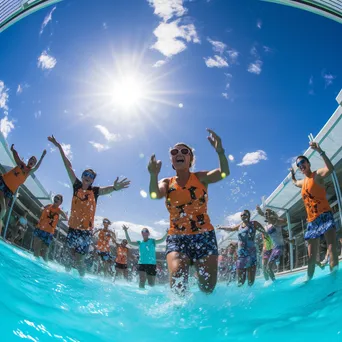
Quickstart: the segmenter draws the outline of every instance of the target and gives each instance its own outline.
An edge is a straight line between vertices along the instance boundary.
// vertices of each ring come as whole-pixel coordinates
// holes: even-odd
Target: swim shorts
[[[75,249],[75,252],[84,255],[88,253],[90,245],[91,245],[92,241],[92,235],[90,230],[81,230],[77,229],[69,228],[67,236],[67,243],[69,248],[74,249]]]
[[[12,199],[14,194],[12,192],[7,186],[4,181],[2,176],[0,176],[0,192],[1,190],[4,194],[5,198]]]
[[[272,253],[272,249],[268,250],[263,251],[262,257],[263,255],[263,260],[265,260],[265,261],[269,259]]]
[[[34,231],[34,236],[40,239],[41,240],[48,246],[51,244],[54,235],[48,232],[42,230],[38,228],[37,227]]]
[[[277,246],[275,247],[274,247],[268,261],[269,263],[271,262],[275,262],[279,261],[281,256],[283,255],[284,247],[285,246]]]
[[[305,240],[320,238],[323,235],[329,230],[332,229],[336,229],[336,228],[332,212],[331,211],[320,214],[314,221],[307,223],[307,229],[304,236]]]
[[[148,275],[152,276],[156,276],[157,272],[156,271],[156,265],[152,264],[139,264],[138,267],[138,271],[144,272]]]
[[[243,250],[238,250],[237,269],[246,269],[251,267],[256,266],[257,262],[257,255],[255,245],[254,247],[250,247],[242,249]]]
[[[112,259],[112,257],[110,253],[108,252],[104,252],[97,250],[96,253],[100,256],[103,261],[108,261]]]
[[[216,236],[215,231],[210,231],[202,233],[190,235],[171,235],[167,236],[166,243],[166,255],[171,252],[178,252],[187,255],[191,262],[194,262],[207,256],[212,255],[218,255],[218,250]]]
[[[121,269],[127,269],[127,264],[123,264],[117,263],[115,265],[116,268]]]

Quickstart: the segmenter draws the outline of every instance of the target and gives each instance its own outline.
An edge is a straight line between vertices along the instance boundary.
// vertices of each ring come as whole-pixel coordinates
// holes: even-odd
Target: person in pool
[[[69,228],[67,238],[67,244],[71,256],[66,266],[66,270],[71,270],[72,264],[78,270],[80,275],[84,277],[85,271],[84,259],[92,242],[92,231],[94,227],[94,220],[98,196],[107,195],[115,191],[127,188],[130,183],[126,178],[120,181],[117,177],[113,185],[105,187],[94,187],[93,183],[96,177],[96,172],[91,169],[84,170],[82,174],[81,180],[76,177],[70,161],[66,156],[60,143],[53,136],[47,138],[53,145],[57,147],[62,157],[64,164],[66,170],[73,187],[73,193],[71,209],[69,221]]]
[[[18,188],[25,182],[27,178],[38,170],[46,154],[46,150],[44,150],[38,164],[35,156],[30,157],[27,164],[22,161],[19,156],[17,151],[14,148],[14,144],[12,144],[11,149],[16,166],[6,173],[0,176],[0,204],[1,208],[0,215],[0,234],[1,234],[3,222],[2,221],[6,213],[9,203],[12,199]]]
[[[219,161],[219,168],[209,171],[203,171],[194,173],[190,171],[195,161],[193,149],[184,143],[177,143],[170,151],[170,155],[172,166],[176,173],[174,177],[157,180],[161,169],[161,161],[157,161],[155,155],[151,157],[148,167],[150,175],[150,195],[152,199],[160,199],[165,198],[167,209],[170,215],[170,225],[166,242],[167,263],[169,270],[171,288],[180,293],[184,292],[188,280],[190,264],[194,264],[198,272],[198,282],[200,290],[206,293],[211,293],[215,288],[217,281],[218,257],[218,250],[215,232],[207,212],[208,192],[209,184],[218,182],[230,174],[228,163],[220,137],[213,130],[208,130],[209,134],[208,140],[217,153]]]
[[[38,258],[41,256],[45,261],[48,261],[48,257],[49,247],[52,241],[60,216],[65,220],[67,220],[67,216],[64,212],[60,207],[63,201],[63,196],[59,194],[54,196],[53,203],[44,207],[43,211],[41,215],[40,219],[34,232],[34,240],[33,242],[34,256]]]
[[[264,230],[268,233],[267,238],[271,240],[273,246],[271,252],[266,260],[264,259],[265,266],[264,267],[264,276],[267,281],[269,277],[273,281],[275,280],[275,276],[273,270],[274,267],[284,253],[285,241],[289,243],[294,243],[294,239],[289,240],[284,238],[282,233],[283,227],[287,225],[287,220],[278,217],[278,216],[274,211],[269,208],[265,210],[265,214],[258,205],[256,209],[259,215],[265,217],[265,219],[268,224]]]
[[[93,235],[94,236],[98,234],[98,240],[95,249],[95,257],[98,264],[101,257],[101,262],[98,268],[98,274],[102,267],[104,274],[105,278],[109,274],[110,262],[112,257],[110,253],[110,240],[115,244],[116,242],[116,238],[115,233],[109,230],[111,223],[107,218],[103,218],[103,228],[95,231]]]
[[[122,276],[125,278],[124,279],[128,280],[128,254],[129,250],[127,246],[128,242],[126,239],[123,239],[121,243],[122,244],[119,244],[115,243],[117,248],[117,252],[116,250],[117,255],[115,261],[115,272],[116,270],[114,281],[118,276]]]
[[[123,225],[123,229],[127,240],[130,245],[139,247],[138,273],[139,273],[139,288],[145,288],[146,278],[149,286],[154,286],[156,277],[156,245],[162,243],[166,240],[167,236],[167,232],[161,239],[154,239],[149,237],[150,233],[147,228],[143,228],[141,232],[143,240],[134,242],[130,238],[128,232],[129,226]]]
[[[316,262],[316,258],[319,247],[320,237],[324,236],[326,240],[330,258],[330,270],[333,271],[338,265],[338,256],[336,238],[336,228],[331,208],[327,199],[324,183],[324,179],[330,175],[334,170],[333,165],[325,153],[316,142],[310,142],[310,147],[315,151],[319,153],[324,162],[325,166],[315,171],[312,171],[310,162],[306,156],[298,156],[296,160],[296,164],[304,176],[304,179],[298,180],[296,179],[294,170],[291,167],[292,180],[294,185],[301,188],[302,197],[307,214],[307,228],[304,237],[308,244],[308,267],[307,272],[308,280],[311,280],[314,274]]]
[[[250,212],[246,208],[241,214],[242,223],[233,227],[223,227],[221,226],[217,228],[223,230],[230,232],[238,231],[238,257],[237,262],[238,284],[239,287],[245,284],[246,278],[246,274],[248,279],[248,285],[251,286],[254,284],[256,274],[257,258],[257,251],[255,243],[256,230],[265,235],[268,235],[262,226],[259,222],[250,220]]]

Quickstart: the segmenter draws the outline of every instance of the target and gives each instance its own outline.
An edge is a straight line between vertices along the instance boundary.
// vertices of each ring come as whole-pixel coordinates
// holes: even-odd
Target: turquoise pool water
[[[91,275],[81,280],[77,275],[65,273],[62,266],[52,263],[47,265],[42,262],[38,262],[29,254],[0,242],[0,257],[1,296],[0,311],[1,341],[7,342],[24,340],[31,341],[111,341],[115,342],[126,341],[255,341],[342,341],[342,276],[339,271],[335,277],[330,276],[328,271],[317,270],[314,280],[308,284],[304,284],[305,277],[303,273],[280,278],[276,284],[266,287],[263,280],[258,280],[252,289],[247,288],[239,289],[233,286],[218,285],[214,294],[207,296],[201,293],[194,287],[190,295],[182,299],[172,296],[167,286],[159,286],[144,291],[137,289],[137,284],[118,283],[114,284]]]

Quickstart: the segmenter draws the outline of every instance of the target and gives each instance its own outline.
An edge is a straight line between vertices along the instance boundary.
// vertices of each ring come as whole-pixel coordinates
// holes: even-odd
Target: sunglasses
[[[96,175],[90,172],[87,171],[83,173],[82,176],[83,177],[89,177],[94,180],[96,176],[94,176]]]
[[[306,161],[307,160],[303,159],[296,164],[299,169]]]
[[[241,217],[245,217],[248,216],[248,215],[244,213],[245,214],[241,214]]]
[[[57,196],[55,197],[54,198],[55,202],[57,199],[57,201],[61,201],[62,199],[63,198]]]
[[[144,231],[143,229],[142,234],[149,234],[149,231],[145,230]]]
[[[106,220],[104,220],[103,223],[110,224],[110,222]]]
[[[179,152],[184,155],[186,155],[191,154],[190,150],[186,148],[179,149],[175,148],[171,150],[170,153],[172,156],[176,156]]]

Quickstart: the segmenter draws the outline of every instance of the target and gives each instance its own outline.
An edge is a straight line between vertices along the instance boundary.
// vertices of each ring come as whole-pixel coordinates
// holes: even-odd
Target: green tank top
[[[146,241],[138,241],[139,245],[139,253],[140,255],[138,264],[150,264],[155,265],[156,263],[156,253],[155,248],[156,244],[154,239],[149,239],[145,242]]]
[[[268,250],[267,251],[272,249],[273,248],[273,244],[272,241],[269,236],[265,236],[263,235],[264,246],[264,250]]]

